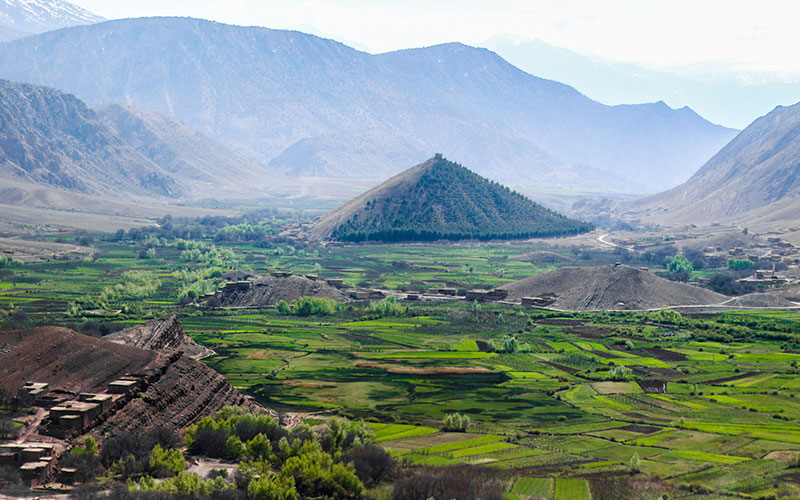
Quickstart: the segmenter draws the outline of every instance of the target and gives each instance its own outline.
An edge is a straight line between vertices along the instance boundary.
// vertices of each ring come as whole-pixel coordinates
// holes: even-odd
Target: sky
[[[477,46],[496,36],[511,36],[523,39],[539,39],[555,45],[617,61],[633,62],[659,68],[724,63],[744,70],[792,73],[800,72],[800,58],[795,56],[795,49],[800,46],[800,31],[795,27],[800,14],[800,2],[794,0],[414,0],[73,0],[79,5],[109,19],[148,16],[190,16],[239,25],[256,25],[279,29],[294,29],[337,40],[359,49],[374,53],[455,41]]]

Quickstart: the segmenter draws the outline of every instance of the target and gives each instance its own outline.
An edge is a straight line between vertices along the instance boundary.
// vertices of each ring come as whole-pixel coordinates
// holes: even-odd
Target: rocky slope
[[[139,195],[178,196],[184,191],[177,181],[160,167],[141,155],[100,121],[95,113],[76,97],[48,88],[0,80],[0,178],[33,183],[85,193],[105,193],[124,191]]]
[[[190,184],[195,191],[217,195],[220,187],[243,190],[257,186],[285,186],[291,182],[280,174],[242,153],[206,136],[163,114],[120,105],[104,105],[96,109],[99,119],[114,131],[138,152],[158,165],[175,178]]]
[[[393,177],[312,223],[308,231],[309,235],[318,240],[361,241],[390,241],[529,238],[533,237],[575,234],[591,230],[591,225],[567,218],[537,204],[505,187],[481,177],[468,169],[438,155]]]
[[[530,277],[501,287],[508,291],[508,299],[517,301],[524,297],[555,295],[555,301],[551,307],[562,310],[577,311],[606,310],[642,310],[684,305],[720,304],[730,298],[699,287],[671,281],[658,277],[649,272],[625,265],[612,265],[596,267],[562,267],[556,270]]]
[[[261,186],[276,186],[288,180],[244,155],[214,141],[170,118],[158,114],[120,106],[106,106],[95,112],[74,96],[49,88],[0,80],[0,179],[10,182],[51,187],[87,194],[119,195],[175,198],[218,195],[220,188],[236,192]]]
[[[300,297],[326,297],[342,302],[351,300],[345,293],[321,280],[314,280],[300,276],[277,277],[273,276],[256,278],[245,288],[234,287],[226,287],[215,295],[221,307],[251,307],[277,305],[282,299],[290,304]]]
[[[161,351],[166,350],[180,351],[194,359],[201,359],[213,355],[213,351],[196,343],[195,341],[185,334],[180,320],[177,315],[172,315],[151,321],[107,335],[103,339],[116,343],[147,350]]]
[[[527,75],[488,50],[453,44],[374,55],[360,52],[338,43],[297,32],[237,27],[186,18],[148,18],[113,21],[34,36],[0,45],[0,77],[45,84],[72,92],[94,105],[117,102],[172,115],[189,126],[295,175],[339,176],[385,179],[435,151],[456,152],[466,164],[479,166],[478,173],[499,181],[538,185],[560,183],[565,166],[583,173],[569,177],[570,187],[631,190],[633,184],[655,192],[683,181],[732,137],[735,131],[711,124],[687,108],[674,110],[662,103],[628,106],[606,106],[592,101],[568,86]]]
[[[671,223],[692,223],[699,224],[723,221],[774,220],[795,220],[800,210],[800,103],[787,107],[780,107],[755,121],[710,160],[685,183],[669,191],[622,205],[617,210],[628,217]]]
[[[0,0],[0,41],[5,41],[23,37],[32,34],[45,32],[72,26],[91,24],[103,21],[104,19],[72,3],[61,0]]]
[[[0,380],[12,393],[28,380],[50,383],[50,388],[77,392],[104,392],[112,381],[127,375],[137,375],[145,382],[138,397],[134,397],[104,423],[104,428],[113,429],[142,428],[165,426],[178,430],[204,417],[212,415],[226,405],[247,405],[252,404],[214,370],[182,353],[174,351],[164,352],[145,350],[87,336],[60,327],[43,327],[30,330],[0,332],[0,343],[4,348],[0,353]]]

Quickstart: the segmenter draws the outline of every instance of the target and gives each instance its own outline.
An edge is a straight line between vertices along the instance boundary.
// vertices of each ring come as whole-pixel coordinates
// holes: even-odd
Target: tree
[[[520,348],[520,344],[517,338],[510,335],[505,335],[502,340],[502,347],[503,351],[509,353],[513,353],[517,352]]]
[[[680,254],[678,254],[671,259],[667,265],[669,279],[676,281],[687,281],[691,278],[691,274],[694,268],[687,258]]]
[[[447,431],[462,432],[466,431],[470,424],[470,419],[468,415],[461,414],[457,412],[450,414],[446,415],[443,420],[443,429]]]
[[[263,434],[260,433],[247,443],[247,451],[251,458],[255,460],[268,461],[272,454],[272,447],[268,438]]]
[[[238,436],[230,436],[226,443],[227,457],[233,460],[239,460],[243,458],[246,454],[247,450],[244,444]]]
[[[624,381],[628,379],[632,376],[632,370],[625,366],[619,365],[613,367],[608,373],[607,378],[608,380],[619,381]]]
[[[379,484],[385,481],[390,481],[396,476],[398,468],[397,460],[393,457],[380,446],[370,445],[351,449],[343,456],[345,463],[353,463],[356,473],[359,478],[368,488]]]
[[[746,259],[734,259],[732,258],[728,260],[728,268],[735,271],[743,271],[748,270],[752,268],[754,264],[752,260]]]
[[[294,478],[290,476],[284,475],[277,476],[273,474],[268,474],[251,481],[248,486],[247,490],[249,498],[253,500],[297,500],[297,492],[295,485]]]
[[[356,475],[352,464],[334,463],[332,456],[324,452],[317,443],[307,442],[300,451],[298,456],[290,457],[286,462],[281,473],[293,476],[298,493],[307,497],[315,497],[319,496],[328,497],[338,500],[359,498],[363,495],[364,489],[363,485]]]
[[[276,306],[276,311],[278,314],[285,315],[291,314],[291,309],[287,302],[284,300],[280,300],[278,304]]]
[[[633,473],[638,473],[640,469],[640,459],[638,453],[639,452],[635,452],[631,458],[630,463],[630,471]]]
[[[173,449],[163,449],[158,443],[151,451],[149,459],[149,467],[152,474],[156,477],[167,477],[180,474],[185,468],[186,464],[183,456],[180,451]]]

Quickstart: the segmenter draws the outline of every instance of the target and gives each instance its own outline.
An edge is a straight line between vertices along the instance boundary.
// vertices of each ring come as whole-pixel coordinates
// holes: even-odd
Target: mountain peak
[[[694,221],[700,219],[711,222],[730,218],[738,221],[745,220],[759,214],[773,220],[781,220],[785,217],[796,219],[797,209],[800,204],[800,165],[797,160],[800,156],[800,103],[789,107],[778,106],[771,112],[755,121],[723,148],[685,183],[669,191],[636,201],[631,212],[639,217],[653,216],[668,222]]]
[[[40,33],[63,28],[100,22],[105,19],[91,12],[76,5],[62,0],[0,0],[0,27],[25,35]],[[12,39],[17,37],[9,37],[6,41]]]

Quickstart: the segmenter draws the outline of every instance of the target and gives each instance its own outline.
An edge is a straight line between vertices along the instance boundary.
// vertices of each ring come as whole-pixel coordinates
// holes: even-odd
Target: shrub
[[[335,499],[353,499],[360,498],[364,491],[363,485],[356,475],[352,464],[344,465],[340,463],[334,463],[333,458],[324,452],[317,443],[309,442],[302,447],[299,455],[288,459],[283,468],[282,473],[293,477],[299,494],[310,497],[325,496]]]
[[[393,457],[380,446],[371,445],[350,449],[343,457],[344,462],[353,464],[355,469],[356,474],[366,487],[371,487],[377,485],[385,481],[391,481],[396,476],[398,469],[397,460]]]
[[[164,449],[157,443],[150,453],[149,462],[149,468],[151,473],[156,477],[165,477],[177,475],[183,471],[186,465],[185,460],[180,451],[173,449]]]
[[[247,488],[248,495],[251,500],[297,500],[297,492],[293,477],[284,475],[277,476],[273,474],[267,474],[257,479],[253,479],[249,484]]]
[[[619,381],[623,381],[627,380],[631,377],[633,372],[630,368],[621,365],[617,365],[612,368],[608,372],[606,376],[606,380]]]

